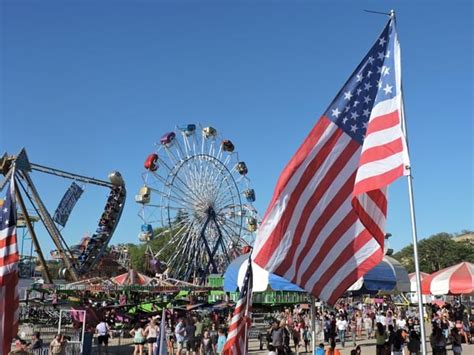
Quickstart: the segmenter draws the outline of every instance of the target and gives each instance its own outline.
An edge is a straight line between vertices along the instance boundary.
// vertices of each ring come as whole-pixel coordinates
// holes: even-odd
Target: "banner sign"
[[[77,184],[73,182],[61,200],[54,214],[53,219],[55,222],[64,227],[69,217],[71,212],[84,190]]]

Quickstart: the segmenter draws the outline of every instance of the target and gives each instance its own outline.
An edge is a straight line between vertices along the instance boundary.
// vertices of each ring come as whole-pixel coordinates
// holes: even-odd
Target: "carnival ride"
[[[146,170],[142,175],[144,183],[134,200],[141,205],[139,215],[143,221],[139,240],[146,243],[155,238],[167,238],[167,243],[156,252],[148,248],[147,252],[153,256],[150,261],[155,269],[165,262],[166,274],[171,277],[182,280],[203,283],[207,275],[214,273],[223,273],[232,260],[241,254],[243,247],[252,245],[258,222],[257,212],[252,204],[255,200],[255,192],[251,187],[246,163],[240,159],[231,140],[221,138],[216,129],[212,127],[201,127],[194,124],[188,124],[162,136],[155,151],[146,158],[144,165]]]
[[[104,254],[118,224],[123,210],[126,196],[125,184],[119,172],[112,172],[109,176],[109,182],[72,173],[30,162],[24,148],[18,155],[9,156],[6,152],[0,159],[0,173],[4,174],[4,178],[0,183],[0,191],[10,181],[13,174],[16,187],[17,200],[29,232],[44,274],[45,279],[48,283],[52,283],[52,278],[46,262],[24,201],[23,196],[27,198],[52,240],[56,247],[58,256],[63,262],[65,267],[60,271],[61,276],[70,278],[71,280],[76,281],[87,276]],[[65,241],[58,227],[45,206],[30,175],[32,171],[49,174],[88,184],[93,184],[110,189],[106,204],[95,233],[87,239],[83,239],[79,245],[71,247]]]

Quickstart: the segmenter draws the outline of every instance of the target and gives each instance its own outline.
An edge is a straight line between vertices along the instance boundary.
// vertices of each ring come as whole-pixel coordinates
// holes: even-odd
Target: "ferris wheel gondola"
[[[144,183],[135,199],[141,206],[139,215],[143,221],[142,230],[139,237],[141,241],[147,242],[154,238],[167,238],[167,243],[154,255],[154,259],[166,262],[167,273],[172,277],[187,281],[198,279],[202,281],[209,273],[222,273],[232,259],[239,255],[242,248],[253,244],[254,236],[258,223],[257,213],[252,204],[256,198],[247,175],[249,170],[245,162],[240,159],[233,143],[228,139],[221,139],[218,130],[212,126],[202,127],[193,124],[189,124],[162,136],[156,150],[147,157],[144,164],[146,171],[142,174]],[[153,227],[160,229],[158,235],[154,235]]]

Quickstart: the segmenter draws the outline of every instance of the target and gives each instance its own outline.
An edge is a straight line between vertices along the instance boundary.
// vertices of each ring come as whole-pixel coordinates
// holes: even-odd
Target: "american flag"
[[[400,49],[393,15],[370,50],[309,134],[280,176],[272,199],[258,232],[253,255],[254,262],[268,271],[284,277],[299,285],[310,293],[332,304],[359,278],[381,261],[383,256],[384,229],[387,212],[387,185],[399,177],[408,174],[409,162],[405,139],[401,128],[402,102],[400,64]]]
[[[228,336],[223,351],[223,355],[243,355],[248,353],[247,349],[248,347],[248,330],[250,326],[250,314],[252,303],[252,287],[253,283],[252,264],[249,256],[247,271],[245,275],[244,280],[239,297],[228,331]]]
[[[7,355],[10,351],[12,338],[17,335],[18,327],[18,313],[19,309],[18,288],[18,272],[17,265],[19,258],[17,244],[16,227],[17,219],[15,199],[15,193],[14,174],[12,174],[11,182],[7,190],[6,198],[0,208],[0,308],[0,355]]]

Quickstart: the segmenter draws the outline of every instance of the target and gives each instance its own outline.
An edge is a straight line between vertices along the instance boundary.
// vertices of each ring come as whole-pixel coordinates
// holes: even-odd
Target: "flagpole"
[[[311,354],[315,355],[316,341],[316,335],[315,326],[316,322],[315,318],[316,316],[315,303],[315,298],[314,296],[310,294],[310,299],[311,323],[312,343],[312,349]]]
[[[417,288],[418,308],[420,320],[420,327],[422,351],[423,355],[427,354],[426,340],[424,318],[424,313],[421,289],[421,278],[419,265],[418,248],[418,241],[416,224],[415,209],[414,204],[413,181],[411,166],[405,166],[405,168],[408,172],[407,178],[408,182],[408,187],[410,210],[412,236],[412,240],[414,252],[414,259],[416,280]],[[401,128],[405,138],[406,146],[408,157],[409,155],[409,150],[407,129],[404,105],[403,84],[400,78],[400,94],[401,106],[400,104]],[[389,15],[396,22],[395,11],[391,9]]]
[[[418,308],[420,320],[421,343],[422,347],[422,354],[425,355],[427,354],[425,326],[423,303],[421,289],[421,278],[419,265],[418,248],[418,242],[416,222],[413,189],[413,179],[411,166],[404,167],[409,173],[407,177],[411,220],[412,239],[414,254],[414,259],[416,280],[417,290]],[[403,89],[400,97],[402,102],[401,108],[402,128],[407,145],[407,151],[408,149],[408,139],[404,107]]]
[[[248,354],[248,330],[249,314],[248,309],[249,311],[249,301],[251,296],[249,290],[250,292],[250,281],[251,281],[253,285],[253,269],[251,269],[251,279],[247,284],[246,306],[247,310],[246,312],[245,327],[244,341],[246,354],[247,352]],[[251,265],[252,260],[251,259],[251,253],[247,262]],[[252,289],[253,291],[253,286]]]
[[[158,352],[159,355],[167,354],[167,350],[166,353],[164,352],[166,341],[166,315],[165,306],[163,306],[162,313],[162,317],[160,327],[160,336]]]

